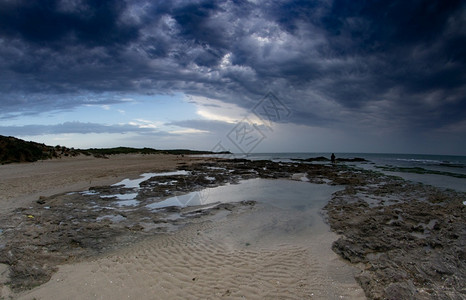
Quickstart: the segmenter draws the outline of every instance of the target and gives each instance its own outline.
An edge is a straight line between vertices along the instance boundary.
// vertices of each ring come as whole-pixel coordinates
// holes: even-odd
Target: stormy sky
[[[262,1],[258,0],[216,1],[172,1],[0,0],[0,133],[54,145],[58,144],[77,147],[101,147],[126,146],[163,148],[224,149],[234,152],[391,152],[401,153],[466,154],[466,1],[383,1],[303,0]]]

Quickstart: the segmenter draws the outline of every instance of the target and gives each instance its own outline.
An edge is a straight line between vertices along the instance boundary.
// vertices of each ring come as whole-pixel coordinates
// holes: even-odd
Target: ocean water
[[[362,153],[335,153],[337,158],[353,158],[357,157],[366,159],[369,162],[345,162],[344,164],[351,165],[360,168],[382,172],[388,175],[398,176],[410,181],[423,183],[442,188],[452,189],[466,193],[466,156],[436,155],[404,154]],[[239,158],[245,158],[253,160],[267,160],[287,162],[291,162],[295,159],[304,159],[322,156],[330,158],[331,153],[253,153],[248,155],[239,154],[235,154],[234,157]],[[331,164],[328,162],[313,162],[321,164]]]

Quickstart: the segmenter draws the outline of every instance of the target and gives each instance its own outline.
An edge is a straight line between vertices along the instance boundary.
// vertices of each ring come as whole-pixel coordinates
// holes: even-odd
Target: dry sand
[[[175,170],[178,165],[207,160],[200,157],[194,157],[158,154],[150,155],[134,154],[126,155],[112,155],[105,159],[81,155],[77,157],[72,157],[28,163],[0,165],[0,213],[4,213],[18,207],[25,206],[31,201],[35,201],[41,196],[49,196],[65,192],[85,190],[92,186],[106,185],[114,183],[126,178],[137,178],[141,173]]]
[[[211,221],[189,225],[176,233],[159,235],[115,252],[83,262],[61,266],[48,283],[13,297],[20,299],[243,299],[364,299],[364,293],[353,278],[355,269],[344,262],[331,250],[331,244],[338,237],[322,222],[296,235],[290,236],[283,232],[267,231],[271,224],[293,222],[293,215],[287,216],[271,207],[256,206],[250,211],[238,211]],[[1,200],[3,207],[1,213],[35,200],[40,195],[46,196],[60,192],[85,189],[90,186],[113,183],[128,177],[137,177],[140,173],[174,169],[180,163],[190,163],[199,159],[160,155],[154,156],[123,155],[111,157],[107,160],[84,157],[33,163],[0,166]],[[5,287],[0,296],[6,297],[13,295]],[[251,244],[244,242],[254,240]]]

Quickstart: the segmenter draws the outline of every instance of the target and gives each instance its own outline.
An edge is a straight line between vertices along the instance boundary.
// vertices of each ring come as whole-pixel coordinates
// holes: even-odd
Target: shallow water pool
[[[207,188],[203,190],[168,198],[166,200],[149,204],[146,207],[150,209],[158,209],[171,206],[177,206],[181,207],[201,205],[216,203],[224,203],[246,201],[254,201],[274,206],[283,209],[304,210],[312,208],[322,208],[328,201],[331,197],[331,194],[341,189],[340,187],[289,180],[253,179],[241,181],[239,184],[232,184],[211,188]]]

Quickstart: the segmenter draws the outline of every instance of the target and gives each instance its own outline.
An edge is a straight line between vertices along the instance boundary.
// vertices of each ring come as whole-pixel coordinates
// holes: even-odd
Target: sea
[[[381,172],[388,175],[399,176],[406,180],[430,185],[441,188],[450,189],[462,192],[466,192],[466,156],[440,155],[410,154],[374,153],[335,153],[336,158],[350,159],[351,158],[362,158],[366,160],[365,162],[339,162],[358,168]],[[258,153],[244,154],[238,153],[228,157],[234,158],[244,158],[252,160],[270,160],[280,162],[292,162],[301,159],[305,159],[319,157],[325,157],[330,159],[331,153]],[[330,162],[313,162],[311,163],[330,164]]]

